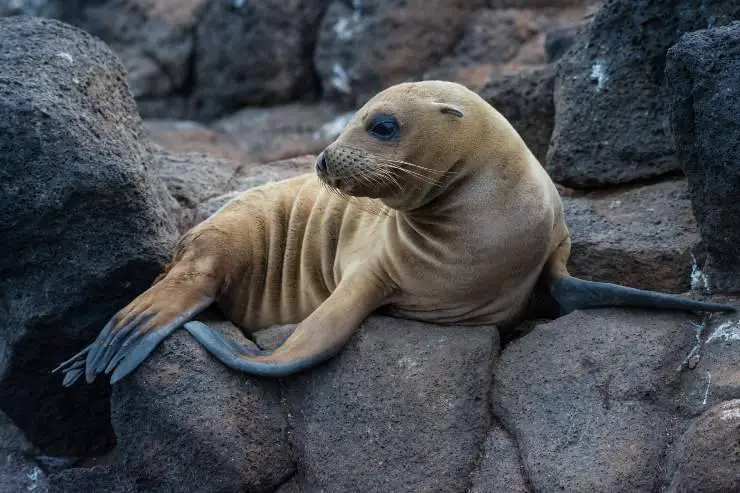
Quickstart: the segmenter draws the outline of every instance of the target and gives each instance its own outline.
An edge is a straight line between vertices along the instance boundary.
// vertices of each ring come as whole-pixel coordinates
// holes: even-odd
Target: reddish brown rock
[[[683,292],[690,289],[693,262],[692,250],[700,240],[696,223],[691,212],[691,206],[685,180],[675,180],[639,187],[629,187],[620,191],[598,192],[572,197],[564,197],[565,215],[572,241],[572,253],[568,268],[572,274],[587,279],[614,282],[639,288],[673,292]]]
[[[740,491],[740,399],[734,399],[716,405],[704,413],[693,422],[680,439],[674,452],[675,470],[667,493],[726,493]]]
[[[307,154],[317,154],[337,137],[354,113],[342,111],[332,103],[321,103],[294,103],[266,108],[246,108],[214,123],[212,127],[215,131],[225,135],[233,142],[255,163],[265,163],[294,157]]]
[[[231,137],[220,131],[206,126],[200,123],[192,121],[168,120],[148,120],[143,123],[149,135],[154,142],[168,151],[179,152],[194,152],[206,154],[211,156],[244,163],[253,160],[246,151],[240,148]]]

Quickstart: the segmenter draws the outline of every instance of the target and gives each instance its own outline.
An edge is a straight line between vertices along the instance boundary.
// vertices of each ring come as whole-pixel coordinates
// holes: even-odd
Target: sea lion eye
[[[368,126],[368,132],[374,136],[382,140],[389,140],[397,137],[400,132],[400,129],[397,121],[393,116],[385,114],[375,116]]]

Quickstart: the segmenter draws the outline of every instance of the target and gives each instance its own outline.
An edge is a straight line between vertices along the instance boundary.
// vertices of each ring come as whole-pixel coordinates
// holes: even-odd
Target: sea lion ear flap
[[[449,114],[461,118],[465,115],[460,107],[452,104],[444,103],[434,103],[439,109],[441,113],[445,114]]]

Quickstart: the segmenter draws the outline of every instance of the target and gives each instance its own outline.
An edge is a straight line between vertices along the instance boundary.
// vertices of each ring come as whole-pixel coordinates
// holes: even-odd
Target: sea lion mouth
[[[342,194],[358,197],[380,198],[394,190],[392,185],[398,181],[379,163],[379,159],[371,153],[357,148],[336,145],[322,151],[316,158],[315,170],[321,181],[329,187]]]

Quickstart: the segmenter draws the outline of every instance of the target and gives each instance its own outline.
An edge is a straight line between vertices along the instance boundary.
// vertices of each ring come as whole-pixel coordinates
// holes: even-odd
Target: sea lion
[[[461,85],[440,80],[398,84],[378,93],[356,113],[338,138],[317,156],[315,173],[261,186],[243,193],[181,237],[172,260],[153,285],[112,317],[94,342],[53,371],[65,372],[64,385],[70,385],[84,373],[89,383],[101,372],[110,373],[113,384],[134,370],[166,336],[182,325],[211,353],[229,367],[253,374],[282,376],[314,366],[337,353],[367,316],[375,311],[440,324],[515,324],[522,316],[539,279],[547,285],[562,314],[588,307],[623,306],[686,310],[733,311],[734,306],[694,301],[676,296],[570,277],[566,265],[571,248],[560,197],[552,180],[508,121],[481,97]],[[271,325],[299,323],[295,331],[274,352],[252,350],[227,339],[201,322],[190,320],[214,301],[231,321],[249,333]]]

